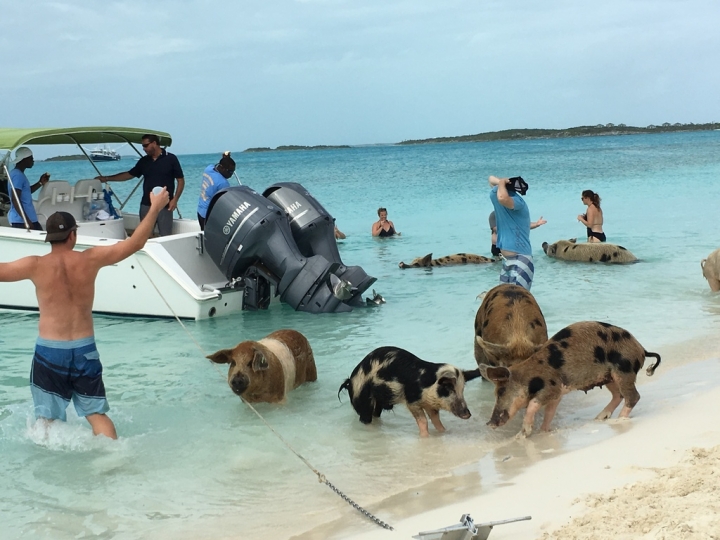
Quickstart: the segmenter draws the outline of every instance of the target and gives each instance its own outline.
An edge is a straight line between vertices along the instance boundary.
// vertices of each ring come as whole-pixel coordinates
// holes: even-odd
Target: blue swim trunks
[[[83,417],[93,414],[103,414],[109,410],[102,378],[102,367],[93,336],[84,339],[69,341],[57,341],[38,338],[36,344],[30,376],[31,390],[35,407],[35,416],[50,419],[66,420],[66,409],[72,399],[78,415]]]
[[[510,283],[519,285],[529,291],[531,286],[534,275],[534,266],[532,257],[525,255],[517,254],[519,255],[508,257],[503,257],[503,264],[500,279],[500,283]]]

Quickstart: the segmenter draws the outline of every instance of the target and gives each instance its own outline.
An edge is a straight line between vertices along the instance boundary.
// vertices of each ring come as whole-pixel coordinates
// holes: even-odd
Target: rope
[[[318,477],[318,481],[326,485],[352,507],[382,528],[393,531],[394,528],[369,512],[355,502],[334,485],[303,456],[290,445],[266,420],[254,407],[253,405],[241,397],[241,401],[252,410],[271,432],[299,459]],[[137,263],[169,310],[188,336],[195,344],[204,357],[208,357],[207,353],[184,324],[152,279],[142,264],[140,258],[137,258]],[[227,378],[220,371],[216,364],[211,363],[220,376],[224,379]]]

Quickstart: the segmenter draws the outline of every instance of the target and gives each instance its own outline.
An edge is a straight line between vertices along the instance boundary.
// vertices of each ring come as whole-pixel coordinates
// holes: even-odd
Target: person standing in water
[[[606,236],[603,230],[603,213],[600,206],[601,199],[598,194],[589,189],[582,192],[581,200],[588,208],[587,213],[577,217],[578,221],[587,227],[587,242],[606,242]]]
[[[95,293],[95,280],[101,268],[119,263],[142,248],[152,232],[158,215],[170,200],[167,190],[162,187],[157,194],[151,192],[147,218],[141,221],[131,237],[109,245],[97,246],[81,251],[74,251],[77,239],[77,225],[72,214],[58,211],[49,217],[46,224],[47,234],[45,241],[51,244],[51,252],[43,256],[28,256],[9,263],[0,263],[0,282],[15,282],[27,279],[32,281],[36,290],[39,314],[39,334],[32,363],[30,380],[36,418],[49,422],[55,420],[66,421],[66,409],[72,399],[78,416],[84,416],[91,426],[94,434],[116,439],[117,435],[113,422],[106,414],[109,409],[102,377],[102,367],[95,343],[92,310]]]
[[[516,284],[530,291],[534,275],[534,266],[530,241],[530,231],[531,225],[528,207],[522,196],[527,192],[528,185],[521,177],[507,178],[500,178],[491,175],[488,180],[491,187],[490,198],[494,208],[497,226],[497,246],[500,250],[502,257],[502,270],[500,274],[500,283],[509,283]]]
[[[373,223],[371,231],[373,237],[390,237],[401,234],[395,230],[393,222],[388,220],[387,217],[388,213],[386,208],[380,207],[377,212],[379,220]]]

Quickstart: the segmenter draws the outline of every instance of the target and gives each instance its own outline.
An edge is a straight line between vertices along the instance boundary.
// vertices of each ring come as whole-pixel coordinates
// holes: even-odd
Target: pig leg
[[[533,399],[528,404],[525,416],[523,420],[522,429],[518,436],[521,437],[525,437],[530,436],[533,430],[535,416],[542,406],[538,401]]]
[[[610,403],[596,416],[596,420],[606,420],[610,418],[615,410],[622,401],[623,397],[616,382],[612,381],[606,384],[607,389],[612,393],[612,397]]]
[[[620,392],[624,398],[624,405],[619,415],[620,418],[625,418],[629,417],[630,413],[639,400],[640,399],[640,395],[635,386],[634,381],[627,378],[619,381]]]
[[[417,406],[413,407],[408,406],[409,409],[416,421],[419,428],[421,437],[427,437],[429,436],[427,416],[422,408]]]
[[[560,399],[549,402],[545,407],[543,422],[541,428],[542,431],[550,431],[550,424],[555,414],[560,402]]]
[[[438,432],[444,432],[445,429],[439,418],[439,411],[434,409],[425,410],[430,418],[431,422]]]

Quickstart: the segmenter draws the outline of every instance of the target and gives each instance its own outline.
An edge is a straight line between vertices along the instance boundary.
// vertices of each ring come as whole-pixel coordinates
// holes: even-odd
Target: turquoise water
[[[463,251],[489,255],[487,175],[522,175],[531,186],[526,197],[533,219],[544,216],[549,222],[531,233],[537,268],[532,290],[544,312],[551,334],[573,321],[589,319],[608,321],[629,329],[647,349],[660,352],[678,342],[713,334],[720,321],[720,295],[711,295],[698,263],[720,244],[715,210],[720,196],[720,132],[399,147],[383,146],[336,150],[235,155],[242,182],[260,191],[277,181],[298,181],[326,206],[348,238],[339,245],[344,262],[379,278],[374,287],[388,300],[386,305],[345,314],[309,315],[276,304],[272,310],[195,323],[96,317],[96,333],[113,417],[122,440],[97,440],[70,407],[68,424],[54,423],[46,437],[33,425],[28,376],[37,325],[35,314],[0,313],[0,453],[3,463],[0,487],[3,538],[286,538],[336,518],[352,527],[367,527],[361,517],[330,491],[228,390],[224,370],[205,361],[204,355],[287,326],[304,332],[314,349],[320,379],[293,392],[284,406],[258,405],[259,412],[300,453],[353,499],[384,517],[380,501],[433,480],[496,449],[517,431],[516,424],[492,433],[485,427],[493,401],[491,386],[476,381],[467,386],[466,397],[473,416],[468,422],[442,414],[448,433],[421,441],[410,413],[399,407],[374,426],[361,426],[346,397],[337,400],[337,387],[366,354],[380,345],[399,345],[428,360],[472,368],[473,319],[480,302],[476,296],[498,283],[498,268],[491,265],[401,271],[396,264],[432,252],[436,257]],[[601,194],[608,240],[630,249],[642,262],[628,266],[579,265],[545,258],[540,243],[585,235],[575,216],[585,211],[579,196],[584,188]],[[185,217],[193,217],[202,169],[220,156],[180,156],[188,183],[180,207]],[[37,163],[29,178],[48,170],[56,180],[95,176],[87,163]],[[369,231],[379,206],[385,206],[402,237],[386,240],[372,239]],[[568,396],[558,411],[559,427],[572,430],[589,420],[573,413],[581,398]],[[99,165],[104,175],[128,169],[131,160]],[[114,184],[118,193],[129,193],[129,184]],[[452,500],[453,493],[437,493],[438,501]],[[139,202],[137,194],[128,207],[134,212]]]

